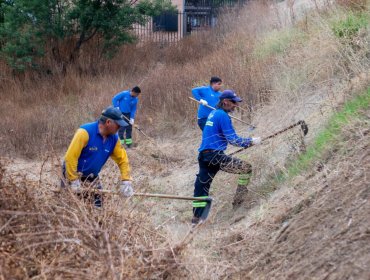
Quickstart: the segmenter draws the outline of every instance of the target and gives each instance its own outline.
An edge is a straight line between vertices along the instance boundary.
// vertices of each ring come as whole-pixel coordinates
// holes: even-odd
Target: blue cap
[[[220,100],[227,99],[228,99],[235,102],[241,102],[242,100],[241,98],[237,96],[235,92],[232,90],[226,89],[228,90],[224,90],[222,94],[221,94],[219,98]]]
[[[125,121],[121,112],[119,109],[112,106],[110,106],[108,107],[102,111],[102,116],[114,120],[119,126],[123,127],[128,126],[128,123]]]

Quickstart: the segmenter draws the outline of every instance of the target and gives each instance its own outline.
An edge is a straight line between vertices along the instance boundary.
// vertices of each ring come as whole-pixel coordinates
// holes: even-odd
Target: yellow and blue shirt
[[[205,126],[203,131],[202,138],[202,142],[198,152],[205,150],[213,150],[222,151],[226,150],[228,143],[235,146],[244,147],[249,147],[252,143],[252,138],[243,138],[238,136],[233,128],[231,119],[227,112],[222,109],[218,109],[212,111],[209,115]]]
[[[192,94],[195,99],[199,101],[201,99],[205,100],[207,101],[209,106],[214,107],[218,104],[221,93],[220,91],[218,92],[214,91],[212,87],[210,86],[204,86],[200,87],[194,88],[192,90]],[[203,105],[199,105],[198,110],[198,119],[207,118],[210,113],[213,110]]]
[[[98,125],[98,121],[96,122],[84,124],[77,130],[67,151],[65,157],[66,173],[67,179],[71,181],[79,178],[78,173],[82,173],[82,176],[92,175],[97,176],[108,159],[110,157],[116,162],[120,170],[122,180],[131,180],[129,163],[126,151],[121,146],[117,134],[107,136],[104,140],[102,136],[99,132]]]

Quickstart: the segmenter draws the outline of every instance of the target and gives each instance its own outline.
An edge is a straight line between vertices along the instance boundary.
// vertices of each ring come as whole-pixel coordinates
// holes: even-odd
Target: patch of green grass
[[[341,111],[334,114],[330,119],[325,129],[320,132],[315,139],[312,145],[308,148],[306,152],[290,165],[285,173],[275,177],[278,182],[283,181],[290,177],[296,176],[306,169],[317,159],[323,154],[323,152],[333,145],[338,137],[341,133],[343,127],[350,122],[350,120],[357,116],[361,110],[370,107],[370,87],[366,92],[357,96],[346,103]]]
[[[360,30],[365,28],[369,25],[370,19],[370,15],[367,13],[358,13],[350,12],[345,19],[341,19],[333,22],[332,21],[331,28],[337,38],[350,39],[357,35]]]
[[[269,33],[254,50],[254,56],[258,58],[264,58],[270,55],[280,54],[286,51],[294,42],[301,41],[305,38],[305,34],[297,28],[290,28],[283,30],[276,30]]]

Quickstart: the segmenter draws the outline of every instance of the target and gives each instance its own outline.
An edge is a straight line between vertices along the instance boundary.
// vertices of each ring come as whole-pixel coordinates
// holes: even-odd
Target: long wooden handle
[[[213,200],[209,197],[205,198],[193,197],[183,196],[179,196],[163,194],[143,193],[134,193],[133,196],[148,197],[164,198],[171,199],[183,200],[200,201],[204,201],[208,202]],[[108,194],[117,195],[121,194],[119,192],[110,190],[101,190],[94,188],[88,188],[86,189],[82,189],[82,192],[90,192]],[[53,190],[53,192],[59,192],[62,190],[60,189],[55,189],[57,190]]]
[[[153,141],[155,141],[145,133],[144,132],[143,130],[136,125],[134,123],[133,127],[135,128],[140,132],[146,137],[150,140]],[[129,123],[130,121],[126,116],[122,115],[127,122]]]
[[[209,197],[207,198],[191,197],[183,196],[178,196],[162,194],[141,193],[134,193],[134,196],[149,197],[165,198],[172,199],[184,200],[199,201],[209,201],[213,200]]]
[[[274,137],[281,134],[282,133],[295,127],[299,125],[304,126],[306,127],[306,131],[304,131],[304,135],[306,135],[308,130],[306,123],[302,120],[296,123],[289,126],[273,134],[263,138],[262,137],[262,141],[264,141]],[[247,146],[249,147],[239,149],[227,155],[231,156],[244,150],[252,146]],[[303,128],[302,129],[303,131]]]
[[[254,128],[256,127],[238,118],[231,115],[229,115],[230,117],[234,119],[250,126]],[[213,110],[215,110],[217,109],[213,107],[208,105],[208,104],[206,105],[202,105]],[[198,103],[199,104],[201,103],[197,100],[191,97],[188,98]]]

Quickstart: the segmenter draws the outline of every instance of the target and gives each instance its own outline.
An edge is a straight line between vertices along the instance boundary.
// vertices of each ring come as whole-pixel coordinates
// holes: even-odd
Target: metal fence
[[[186,31],[186,27],[184,13],[174,12],[168,12],[156,17],[147,17],[146,23],[142,25],[137,24],[133,26],[133,32],[136,37],[141,41],[152,41],[164,43],[171,43],[176,42],[185,36]]]
[[[158,16],[154,17],[148,17],[145,24],[141,25],[138,24],[133,26],[133,34],[141,41],[153,41],[163,43],[173,43],[178,41],[185,36],[195,33],[210,29],[216,26],[219,14],[225,11],[225,8],[232,8],[239,7],[245,4],[249,0],[187,0],[185,3],[184,12],[165,12]]]
[[[185,3],[185,10],[193,8],[206,7],[213,9],[221,8],[226,7],[230,7],[241,6],[250,0],[186,0]]]

